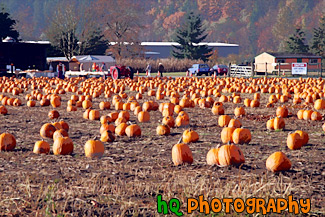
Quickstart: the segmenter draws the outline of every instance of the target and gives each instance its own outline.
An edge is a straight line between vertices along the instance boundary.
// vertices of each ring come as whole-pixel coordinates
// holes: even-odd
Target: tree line
[[[49,52],[49,56],[59,55],[63,55],[68,59],[75,55],[100,54],[111,54],[117,59],[126,58],[143,57],[144,53],[143,49],[140,45],[139,35],[141,30],[145,27],[141,24],[139,15],[142,11],[140,5],[131,0],[98,0],[93,2],[87,7],[77,7],[77,1],[67,4],[64,2],[58,3],[52,15],[48,26],[45,31],[45,37],[52,43],[52,48]],[[200,15],[190,11],[184,15],[185,19],[182,24],[174,30],[172,40],[179,43],[179,46],[174,46],[173,55],[176,58],[199,59],[205,61],[218,59],[217,51],[213,51],[205,45],[198,46],[199,43],[204,41],[208,35],[208,28],[204,25],[204,21]],[[321,17],[319,23],[319,27],[313,29],[313,36],[311,46],[306,45],[305,33],[298,27],[295,33],[286,40],[286,51],[293,53],[310,52],[320,55],[324,57],[324,40],[325,18]],[[0,36],[2,38],[8,36],[18,39],[20,34],[14,28],[16,21],[10,17],[9,13],[2,9],[0,16],[1,27]],[[115,4],[115,8],[110,6]]]

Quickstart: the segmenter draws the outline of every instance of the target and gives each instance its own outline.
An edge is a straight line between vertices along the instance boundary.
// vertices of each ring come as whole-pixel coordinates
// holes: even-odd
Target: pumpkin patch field
[[[291,194],[295,200],[310,199],[311,207],[308,216],[325,216],[325,81],[320,78],[209,78],[177,77],[121,79],[117,80],[98,78],[67,78],[63,80],[56,78],[46,78],[18,79],[1,77],[0,82],[0,216],[157,216],[157,196],[161,195],[166,202],[175,197],[181,202],[180,210],[186,215],[187,199],[202,196],[207,200],[214,198],[262,198],[267,201],[271,198],[288,198]],[[272,216],[294,216],[286,209],[279,214],[267,213]],[[223,209],[218,213],[208,212],[211,216],[227,215]],[[196,216],[207,216],[197,210],[190,215]],[[231,208],[231,215],[240,215]]]

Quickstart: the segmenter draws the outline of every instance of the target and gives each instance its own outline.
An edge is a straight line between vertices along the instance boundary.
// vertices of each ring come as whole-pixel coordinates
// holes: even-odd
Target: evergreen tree
[[[90,35],[83,40],[80,41],[79,48],[79,55],[105,55],[106,51],[108,48],[108,42],[105,38],[100,28],[93,30]]]
[[[174,41],[180,44],[174,47],[173,52],[172,50],[172,55],[177,58],[182,59],[186,58],[189,59],[201,59],[205,62],[212,54],[212,50],[206,45],[197,45],[201,42],[207,37],[207,34],[204,34],[205,30],[200,17],[195,15],[192,11],[188,16],[185,24],[181,27],[176,30],[176,37]]]
[[[296,28],[296,30],[294,34],[290,36],[288,41],[286,41],[287,47],[286,46],[286,51],[292,53],[306,53],[309,51],[309,47],[306,43],[305,45],[305,34],[300,28]]]
[[[8,35],[16,40],[18,40],[19,35],[18,31],[15,30],[14,27],[16,23],[16,21],[10,18],[10,17],[9,13],[6,12],[4,8],[2,8],[2,10],[0,12],[0,41],[1,41],[7,37]]]
[[[320,18],[319,26],[318,28],[314,28],[314,32],[312,44],[311,48],[312,48],[314,53],[323,57],[324,59],[325,57],[325,16],[324,16]]]

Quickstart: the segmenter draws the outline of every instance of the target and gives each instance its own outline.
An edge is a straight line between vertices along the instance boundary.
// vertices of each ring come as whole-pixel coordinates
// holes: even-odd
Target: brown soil
[[[257,108],[245,108],[247,115],[241,118],[244,127],[250,129],[252,136],[251,144],[239,146],[245,155],[246,163],[240,167],[225,167],[207,166],[206,155],[210,148],[221,143],[220,134],[222,128],[217,125],[218,116],[213,115],[210,109],[184,109],[190,116],[190,127],[200,134],[199,142],[189,145],[193,153],[194,161],[192,165],[174,166],[171,159],[171,148],[179,139],[185,128],[173,128],[169,136],[156,136],[156,128],[162,117],[159,111],[150,111],[151,119],[149,123],[138,123],[142,130],[142,138],[117,137],[115,142],[105,144],[105,154],[100,160],[85,158],[83,147],[87,140],[99,135],[100,122],[82,119],[83,108],[79,108],[76,112],[66,112],[66,104],[71,94],[62,95],[62,106],[58,109],[62,119],[70,124],[69,134],[74,143],[74,154],[70,156],[37,155],[32,152],[34,143],[41,139],[39,131],[43,124],[51,121],[47,115],[52,107],[40,107],[39,102],[35,108],[26,107],[25,94],[20,96],[24,104],[20,107],[7,106],[8,115],[0,117],[0,132],[9,132],[15,135],[18,144],[14,152],[0,152],[0,214],[11,216],[44,216],[48,215],[83,216],[157,216],[156,196],[160,193],[165,201],[177,197],[182,203],[182,211],[185,212],[187,198],[202,195],[207,199],[228,197],[235,198],[261,197],[262,198],[294,196],[294,199],[311,198],[311,213],[321,216],[325,214],[325,178],[325,137],[321,127],[323,122],[298,120],[295,114],[299,110],[286,103],[292,115],[285,119],[287,128],[283,131],[266,131],[266,121],[275,114],[276,108],[264,108],[270,94],[261,94],[261,106]],[[268,156],[277,151],[283,151],[293,163],[290,171],[275,174],[266,170],[265,163]],[[287,133],[301,128],[309,133],[309,144],[296,151],[289,150],[286,146]],[[225,103],[226,114],[233,115],[234,108],[239,105]],[[106,99],[102,96],[93,100],[94,108],[98,109],[99,102]],[[150,99],[155,101],[154,97],[145,96],[141,103]],[[131,111],[131,121],[139,122]],[[101,115],[109,114],[112,110],[101,111]],[[241,94],[242,98],[253,98],[248,94]],[[136,94],[126,91],[129,96]],[[161,102],[168,102],[167,98]]]

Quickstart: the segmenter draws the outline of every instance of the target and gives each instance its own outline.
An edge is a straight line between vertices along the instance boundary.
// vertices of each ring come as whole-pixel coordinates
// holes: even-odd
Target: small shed
[[[291,71],[291,64],[294,63],[307,63],[308,72],[309,71],[316,71],[321,70],[321,63],[322,57],[309,53],[303,53],[297,54],[287,53],[265,52],[255,57],[255,71],[261,73],[266,73],[264,72],[271,73],[281,71]],[[279,68],[280,65],[280,70]]]

